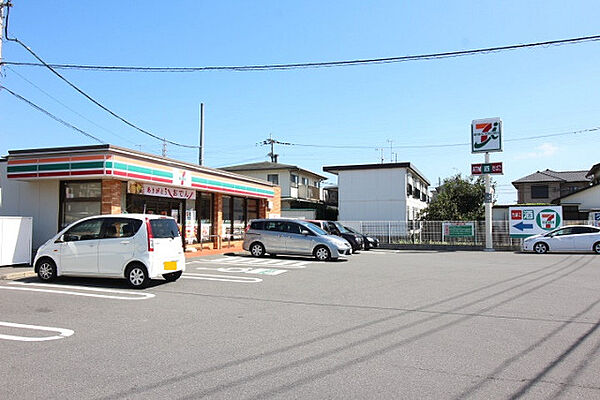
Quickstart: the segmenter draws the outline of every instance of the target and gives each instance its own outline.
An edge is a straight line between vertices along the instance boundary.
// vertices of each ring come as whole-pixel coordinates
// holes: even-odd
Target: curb
[[[33,271],[24,271],[20,272],[16,272],[4,274],[0,275],[0,280],[13,280],[22,278],[35,277],[36,273]]]

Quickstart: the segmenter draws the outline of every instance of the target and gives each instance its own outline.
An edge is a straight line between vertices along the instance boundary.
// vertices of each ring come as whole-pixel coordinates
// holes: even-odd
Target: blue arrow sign
[[[521,221],[521,222],[517,223],[519,224],[513,225],[513,227],[518,229],[521,231],[525,230],[526,229],[533,229],[533,224],[526,224]]]

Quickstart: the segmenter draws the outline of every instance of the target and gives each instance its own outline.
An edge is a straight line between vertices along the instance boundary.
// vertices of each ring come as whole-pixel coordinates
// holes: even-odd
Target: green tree
[[[444,180],[442,185],[437,188],[438,193],[428,206],[420,214],[420,219],[432,221],[468,221],[481,220],[485,219],[485,210],[484,206],[485,192],[485,184],[483,178],[464,178],[459,174]]]

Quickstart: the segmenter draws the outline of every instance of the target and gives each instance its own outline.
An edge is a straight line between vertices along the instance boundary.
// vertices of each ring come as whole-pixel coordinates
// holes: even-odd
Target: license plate
[[[167,261],[169,262],[164,262],[164,270],[176,270],[177,268],[177,262],[175,261]]]

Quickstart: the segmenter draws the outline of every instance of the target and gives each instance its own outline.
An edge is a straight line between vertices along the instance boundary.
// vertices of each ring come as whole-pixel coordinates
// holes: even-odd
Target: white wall
[[[11,179],[7,179],[7,162],[0,162],[0,216],[16,216],[33,217],[33,248],[36,249],[58,231],[59,195],[59,180],[22,181]]]
[[[579,204],[579,210],[582,211],[600,210],[600,185],[595,185],[595,186],[577,193],[570,195],[560,202],[562,205],[575,204]]]
[[[290,174],[288,170],[263,170],[259,171],[231,171],[237,174],[259,179],[267,181],[267,174],[279,174],[279,185],[281,188],[281,197],[290,197]]]
[[[406,169],[402,168],[385,169],[345,170],[340,171],[338,175],[339,199],[339,220],[348,221],[406,221]]]

